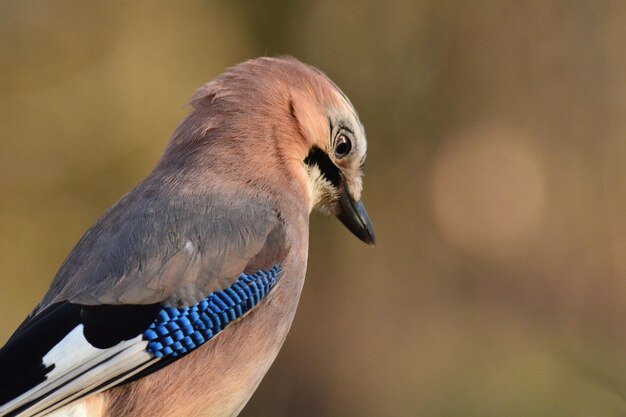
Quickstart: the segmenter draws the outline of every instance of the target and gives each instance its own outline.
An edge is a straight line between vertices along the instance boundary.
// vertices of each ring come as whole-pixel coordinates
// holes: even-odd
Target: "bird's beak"
[[[375,234],[369,217],[361,201],[355,201],[353,197],[351,197],[347,189],[347,187],[343,186],[341,191],[339,203],[340,210],[336,217],[357,237],[364,242],[370,245],[375,245]]]

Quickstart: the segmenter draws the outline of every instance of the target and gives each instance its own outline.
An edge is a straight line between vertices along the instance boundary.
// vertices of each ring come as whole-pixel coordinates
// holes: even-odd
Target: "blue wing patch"
[[[198,304],[186,308],[163,307],[160,311],[158,317],[143,334],[143,339],[149,342],[146,350],[156,357],[178,357],[190,352],[212,338],[232,322],[241,317],[250,310],[266,296],[279,279],[281,271],[280,264],[267,271],[261,270],[251,275],[241,274],[238,280],[229,288],[212,293]]]

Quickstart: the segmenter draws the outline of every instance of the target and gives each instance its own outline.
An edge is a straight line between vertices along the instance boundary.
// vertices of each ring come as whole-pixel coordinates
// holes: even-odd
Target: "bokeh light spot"
[[[531,145],[531,138],[514,129],[492,125],[487,125],[482,127],[462,130],[451,136],[440,151],[435,161],[432,178],[432,202],[435,216],[446,237],[462,248],[478,256],[490,258],[500,258],[514,255],[528,243],[540,223],[545,205],[545,177],[537,156]]]

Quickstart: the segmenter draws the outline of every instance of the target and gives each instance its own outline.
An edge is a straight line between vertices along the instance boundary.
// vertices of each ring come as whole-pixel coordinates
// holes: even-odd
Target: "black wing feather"
[[[51,305],[32,319],[15,334],[0,351],[0,386],[0,404],[4,404],[46,380],[47,374],[54,369],[54,365],[46,367],[43,362],[43,357],[69,333],[80,324],[84,325],[84,335],[88,342],[97,348],[104,349],[109,348],[124,340],[129,340],[144,332],[154,320],[162,306],[161,304],[139,305],[115,305],[83,306],[66,302]]]

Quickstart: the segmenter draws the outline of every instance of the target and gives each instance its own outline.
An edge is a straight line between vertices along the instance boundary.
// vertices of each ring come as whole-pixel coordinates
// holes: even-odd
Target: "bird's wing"
[[[278,214],[267,204],[237,196],[204,196],[177,198],[139,187],[121,200],[88,231],[68,257],[40,305],[0,351],[0,416],[43,415],[74,400],[149,373],[188,353],[213,337],[229,324],[246,314],[268,293],[280,277],[282,260],[286,253],[283,224]]]

